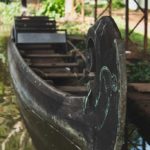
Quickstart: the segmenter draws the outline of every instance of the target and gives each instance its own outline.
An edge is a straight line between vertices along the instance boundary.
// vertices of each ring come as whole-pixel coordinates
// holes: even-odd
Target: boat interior
[[[88,73],[85,71],[86,63],[85,56],[73,45],[71,41],[68,40],[67,35],[67,30],[61,30],[57,29],[56,21],[52,18],[44,17],[46,16],[36,17],[29,17],[15,17],[15,23],[13,32],[14,40],[19,51],[21,55],[32,70],[46,82],[51,85],[60,90],[66,93],[71,94],[78,96],[86,96],[88,91],[87,86],[87,82],[93,79],[94,76],[93,73]]]

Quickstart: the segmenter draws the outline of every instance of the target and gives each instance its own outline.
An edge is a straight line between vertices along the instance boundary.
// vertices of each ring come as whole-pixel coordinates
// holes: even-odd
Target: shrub
[[[123,1],[119,0],[112,0],[112,7],[114,8],[118,8],[116,9],[120,8],[123,8],[124,6]]]
[[[47,0],[42,2],[42,6],[40,10],[38,11],[36,15],[45,15],[51,17],[56,17],[54,18],[62,17],[64,14],[64,0]]]
[[[0,2],[0,15],[1,13],[0,21],[4,24],[11,24],[13,22],[14,16],[16,16],[20,14],[20,6],[21,8],[20,3],[16,2],[11,2],[13,3],[6,4],[2,2]]]
[[[129,72],[128,77],[128,81],[131,82],[150,82],[150,66],[148,61],[139,61],[139,62],[132,64],[128,65],[127,68]]]

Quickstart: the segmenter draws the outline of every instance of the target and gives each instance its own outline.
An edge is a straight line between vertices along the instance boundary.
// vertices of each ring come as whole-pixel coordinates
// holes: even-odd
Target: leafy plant
[[[144,50],[143,49],[144,40],[143,42],[144,38],[144,35],[140,33],[134,32],[129,36],[131,37],[129,37],[132,42],[137,44],[135,45],[138,45],[138,49]],[[124,40],[125,38],[125,31],[124,27],[121,26],[123,25],[119,25],[119,29],[123,38]],[[148,49],[147,49],[149,53],[150,51],[150,37],[148,37]],[[117,22],[117,26],[118,25],[120,20]]]
[[[139,61],[139,62],[132,64],[127,65],[128,73],[129,71],[128,76],[128,81],[131,82],[150,82],[150,63],[147,61]]]
[[[112,7],[118,9],[119,8],[123,8],[124,6],[123,2],[120,0],[112,0]]]
[[[58,18],[63,16],[64,14],[64,0],[46,0],[42,2],[42,6],[40,10],[38,11],[36,15],[46,15],[46,16]]]
[[[82,36],[86,34],[87,34],[87,32],[89,28],[91,25],[91,24],[85,22],[83,23],[79,23],[81,24],[74,22],[64,22],[63,24],[59,24],[59,28],[62,29],[67,29],[67,33],[73,35],[78,35]]]
[[[0,21],[4,24],[12,24],[14,17],[15,16],[19,15],[20,13],[20,7],[21,9],[20,3],[16,2],[11,2],[13,3],[6,4],[2,2],[0,2],[0,15],[1,13]]]

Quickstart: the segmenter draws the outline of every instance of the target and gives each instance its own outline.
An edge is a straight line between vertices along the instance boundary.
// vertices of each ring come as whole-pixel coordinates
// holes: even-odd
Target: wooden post
[[[95,23],[97,19],[97,0],[95,0],[95,7],[94,18]]]
[[[113,15],[112,14],[112,0],[109,0],[109,16]]]
[[[144,52],[146,52],[148,45],[148,0],[145,0],[145,4],[144,15]]]
[[[126,23],[126,24],[125,31],[126,31],[125,34],[125,46],[127,51],[128,47],[129,35],[129,0],[126,0],[126,13],[125,11],[126,15],[126,19],[125,17],[126,21],[125,19]]]

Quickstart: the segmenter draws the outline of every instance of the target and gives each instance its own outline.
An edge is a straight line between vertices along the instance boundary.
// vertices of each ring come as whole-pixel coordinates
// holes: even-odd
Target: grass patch
[[[130,37],[130,39],[132,42],[137,44],[140,50],[144,49],[143,48],[144,40],[144,35],[139,33],[132,33]],[[124,40],[125,38],[125,29],[121,28],[120,29],[121,34],[123,38]],[[150,52],[150,38],[148,38],[148,52]]]

